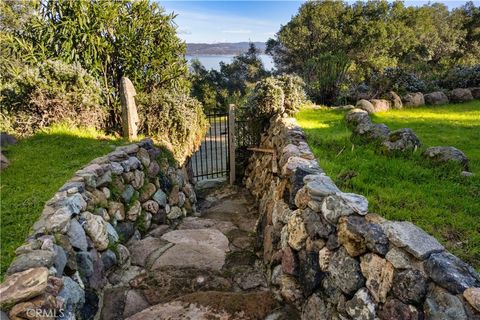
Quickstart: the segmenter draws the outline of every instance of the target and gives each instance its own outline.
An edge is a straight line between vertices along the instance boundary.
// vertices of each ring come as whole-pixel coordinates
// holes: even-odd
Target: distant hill
[[[249,47],[249,42],[240,42],[236,43],[216,43],[212,44],[202,43],[187,43],[187,55],[232,55],[230,54],[236,55],[247,51]],[[267,45],[263,42],[253,42],[258,50],[263,54]]]

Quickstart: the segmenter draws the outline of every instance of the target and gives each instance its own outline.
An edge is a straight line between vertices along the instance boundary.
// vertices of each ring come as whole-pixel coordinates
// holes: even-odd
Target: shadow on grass
[[[74,129],[70,131],[64,128],[58,128],[45,132],[41,132],[30,138],[20,140],[17,145],[9,146],[4,152],[11,162],[10,166],[1,172],[0,178],[1,232],[0,236],[1,250],[0,274],[2,278],[14,256],[14,250],[21,244],[28,235],[31,227],[41,214],[45,202],[52,197],[55,193],[67,180],[71,178],[78,169],[95,158],[112,151],[118,145],[125,141],[108,139],[93,131],[85,131]]]

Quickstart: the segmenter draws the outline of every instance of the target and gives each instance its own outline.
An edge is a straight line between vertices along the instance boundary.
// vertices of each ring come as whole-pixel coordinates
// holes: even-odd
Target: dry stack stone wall
[[[368,211],[368,201],[364,196],[341,191],[319,166],[306,142],[304,133],[292,118],[277,116],[271,120],[270,127],[262,137],[261,148],[275,150],[275,157],[270,153],[257,152],[251,157],[245,176],[246,186],[259,201],[260,214],[257,224],[257,245],[263,248],[264,261],[270,273],[270,281],[282,299],[300,309],[304,319],[480,319],[480,276],[473,268],[451,254],[434,238],[410,222],[388,221]],[[273,162],[277,162],[277,171]]]
[[[130,253],[125,244],[132,238],[137,239],[154,225],[166,223],[174,224],[187,214],[195,213],[196,196],[185,169],[169,163],[163,150],[156,148],[150,139],[118,148],[114,152],[96,159],[75,174],[47,203],[40,218],[33,227],[33,231],[24,244],[16,250],[16,257],[8,269],[6,278],[0,286],[0,304],[3,311],[8,312],[11,319],[68,319],[93,319],[98,310],[102,289],[109,284],[110,275],[129,265]]]

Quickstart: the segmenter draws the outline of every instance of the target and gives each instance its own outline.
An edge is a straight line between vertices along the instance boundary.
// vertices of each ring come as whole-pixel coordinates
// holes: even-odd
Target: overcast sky
[[[160,5],[164,7],[168,13],[173,12],[178,15],[175,21],[178,26],[178,36],[187,42],[204,43],[255,41],[265,41],[276,33],[282,24],[286,24],[297,11],[299,7],[304,1],[159,1]],[[434,1],[444,3],[451,9],[462,5],[467,1],[450,0]],[[405,1],[406,5],[425,5],[428,1],[417,0]],[[476,0],[475,4],[480,6],[480,0]]]

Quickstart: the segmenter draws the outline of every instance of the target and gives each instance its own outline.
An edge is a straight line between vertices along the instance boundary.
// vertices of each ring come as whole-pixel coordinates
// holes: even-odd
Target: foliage
[[[229,93],[238,92],[243,95],[249,87],[252,87],[255,83],[268,75],[268,73],[265,69],[262,61],[259,56],[259,52],[253,43],[250,43],[248,51],[234,57],[232,62],[228,64],[223,62],[220,63],[220,71],[226,82],[226,86]]]
[[[480,237],[479,230],[480,194],[480,143],[477,137],[480,129],[480,104],[477,100],[468,103],[447,105],[434,108],[423,107],[410,109],[391,110],[387,112],[374,114],[375,123],[385,123],[393,130],[406,127],[412,128],[425,146],[450,145],[463,150],[469,158],[471,169],[476,175],[467,179],[459,175],[459,171],[433,165],[423,159],[418,152],[408,158],[400,156],[388,157],[377,153],[373,147],[353,145],[350,139],[351,133],[343,120],[343,112],[325,109],[321,110],[306,109],[299,112],[296,117],[305,131],[311,148],[327,174],[331,176],[343,191],[363,194],[369,199],[369,210],[390,219],[411,221],[439,239],[452,252],[479,269],[480,265]]]
[[[171,14],[166,14],[158,4],[147,0],[136,1],[82,0],[41,0],[39,10],[22,29],[12,32],[16,46],[12,49],[12,53],[33,64],[49,59],[59,59],[70,64],[78,63],[101,82],[107,102],[111,110],[110,127],[118,127],[119,117],[117,108],[119,84],[122,76],[126,76],[134,83],[136,90],[148,93],[156,89],[169,90],[188,90],[187,67],[184,57],[186,46],[176,35],[176,30],[173,20],[175,16]]]
[[[480,59],[479,55],[480,49],[480,6],[476,7],[472,1],[468,2],[462,7],[454,10],[454,14],[459,15],[462,22],[462,27],[466,32],[463,55],[459,57],[459,64],[469,65],[480,64]]]
[[[285,25],[281,27],[275,38],[267,41],[267,53],[272,55],[276,66],[280,72],[295,72],[304,78],[307,84],[307,90],[316,101],[320,100],[329,93],[320,92],[316,87],[317,82],[308,80],[309,70],[318,70],[318,60],[325,56],[335,55],[339,52],[345,53],[351,62],[347,72],[347,79],[354,84],[368,82],[373,73],[379,73],[386,68],[400,67],[409,72],[415,70],[421,78],[440,75],[458,64],[478,64],[480,60],[478,53],[480,46],[480,8],[470,3],[451,11],[444,5],[436,3],[417,7],[405,6],[403,2],[398,1],[390,3],[384,0],[349,3],[345,1],[309,1],[303,4],[296,15]]]
[[[425,82],[421,79],[413,72],[409,72],[402,68],[397,67],[395,68],[385,68],[382,72],[378,72],[374,73],[369,82],[371,89],[375,94],[387,92],[392,90],[401,94],[408,92],[425,92],[427,86]]]
[[[297,112],[306,99],[306,95],[304,89],[304,83],[302,79],[298,76],[294,75],[290,75],[284,74],[276,77],[283,91],[284,95],[284,106],[286,113],[293,114]]]
[[[247,95],[245,104],[236,110],[236,117],[242,121],[248,129],[244,131],[249,133],[241,139],[243,144],[247,141],[247,144],[257,145],[260,140],[260,135],[267,126],[269,121],[273,116],[282,114],[285,112],[291,115],[295,114],[306,99],[305,92],[303,88],[304,84],[302,80],[298,76],[290,75],[282,75],[278,76],[273,76],[265,78],[257,83],[252,91]]]
[[[192,83],[191,95],[199,100],[203,105],[205,111],[225,111],[230,102],[238,105],[242,104],[243,98],[253,87],[255,83],[269,74],[265,69],[262,61],[259,56],[259,52],[253,43],[250,43],[249,50],[234,57],[231,63],[220,62],[220,71],[214,70],[206,70],[204,66],[197,60],[193,60],[191,65]]]
[[[0,100],[2,111],[2,130],[14,131],[18,134],[30,134],[36,130],[50,125],[69,120],[73,125],[88,126],[102,128],[106,117],[106,111],[100,107],[102,96],[100,84],[78,64],[69,64],[56,60],[47,60],[34,66],[27,65],[17,61],[0,65]]]
[[[192,84],[191,91],[191,95],[197,99],[202,103],[203,107],[206,112],[219,111],[225,111],[228,104],[230,94],[228,90],[225,78],[219,71],[213,69],[207,70],[197,58],[191,62],[191,78]]]
[[[10,166],[1,172],[1,191],[2,197],[0,202],[2,217],[2,229],[0,242],[2,250],[0,250],[1,258],[0,275],[3,275],[14,257],[14,251],[24,240],[28,235],[30,228],[40,215],[45,204],[65,182],[66,178],[74,175],[75,171],[95,158],[114,150],[115,146],[123,142],[92,129],[74,129],[70,126],[64,125],[55,125],[50,128],[41,130],[31,137],[19,141],[17,145],[9,146],[2,149],[11,162]]]
[[[306,62],[305,71],[305,78],[308,85],[308,91],[310,96],[316,101],[323,103],[332,103],[339,92],[339,87],[345,78],[345,74],[350,63],[349,57],[342,53],[338,53],[332,54],[328,53],[315,57],[311,58]]]
[[[444,88],[450,89],[461,88],[476,87],[480,87],[480,64],[472,66],[460,66],[456,67],[451,70],[443,77],[439,81],[440,85]]]
[[[161,90],[155,90],[148,94],[141,94],[137,96],[139,104],[138,108],[139,116],[141,120],[140,127],[142,131],[151,136],[153,136],[160,141],[169,143],[172,150],[177,160],[182,164],[185,158],[199,147],[207,128],[207,122],[200,103],[195,99],[188,96],[180,92],[168,92]]]
[[[274,115],[277,114],[283,113],[285,110],[284,104],[285,98],[284,92],[282,88],[282,83],[278,81],[275,77],[268,77],[258,82],[249,97],[247,105],[251,113],[256,115],[256,116],[267,120]]]

